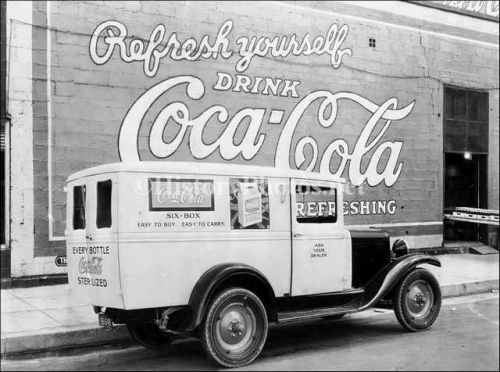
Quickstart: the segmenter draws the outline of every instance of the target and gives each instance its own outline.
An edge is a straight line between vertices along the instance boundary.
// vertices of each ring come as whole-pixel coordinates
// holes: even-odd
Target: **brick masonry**
[[[439,23],[341,3],[291,2],[239,2],[237,7],[229,2],[50,2],[48,16],[46,2],[32,2],[32,51],[30,96],[23,96],[22,79],[10,84],[19,103],[32,103],[32,185],[13,184],[13,192],[33,192],[33,257],[51,257],[64,254],[64,241],[49,241],[48,167],[52,178],[52,225],[55,238],[64,235],[65,195],[63,188],[66,177],[77,170],[104,163],[120,161],[117,143],[121,122],[136,99],[152,86],[172,76],[195,75],[205,83],[205,96],[196,102],[186,97],[185,89],[174,89],[152,106],[140,128],[138,144],[141,160],[155,160],[148,146],[151,124],[162,108],[172,101],[185,102],[193,118],[212,105],[224,105],[232,115],[243,107],[264,108],[267,112],[259,132],[266,134],[264,146],[250,162],[238,155],[232,163],[273,166],[276,144],[284,125],[267,125],[270,109],[283,110],[286,118],[298,101],[314,90],[323,89],[333,92],[352,92],[380,105],[391,97],[397,97],[399,107],[415,102],[414,108],[405,119],[393,122],[380,141],[403,141],[399,160],[403,165],[401,175],[394,185],[363,186],[347,190],[346,201],[396,200],[395,214],[346,215],[346,224],[390,224],[391,234],[399,236],[411,236],[416,245],[431,246],[441,242],[443,211],[443,85],[451,85],[486,91],[490,94],[490,130],[488,208],[498,209],[498,72],[498,34]],[[173,31],[181,41],[191,37],[198,41],[206,34],[213,40],[220,26],[227,20],[232,20],[234,25],[229,37],[231,50],[237,51],[237,37],[296,35],[299,40],[307,33],[312,38],[325,34],[331,24],[347,25],[349,29],[342,47],[352,49],[352,56],[345,56],[339,69],[332,68],[328,54],[280,58],[254,58],[244,75],[299,80],[299,98],[220,91],[212,89],[219,71],[235,75],[236,53],[227,60],[220,58],[191,62],[162,59],[157,74],[152,78],[145,76],[141,62],[124,63],[116,51],[108,62],[100,66],[92,62],[89,53],[90,37],[99,24],[110,19],[119,21],[126,26],[129,34],[147,40],[156,25],[165,24],[166,30],[165,41]],[[344,138],[351,151],[370,115],[356,103],[341,101],[336,121],[331,128],[321,128],[317,119],[318,105],[313,105],[304,115],[293,138],[292,150],[302,136],[311,135],[316,140],[320,156],[334,139]],[[177,150],[168,160],[196,160],[190,153],[186,137]],[[226,126],[209,123],[207,127],[206,142],[215,141]],[[47,75],[50,70],[51,114],[50,120],[52,143],[48,143]],[[30,244],[25,234],[31,228],[24,226],[13,239],[26,250]],[[47,66],[47,17],[50,23],[50,66]],[[216,151],[203,161],[226,162]],[[405,4],[403,8],[415,13],[424,8],[413,4]],[[23,62],[14,47],[10,64]],[[373,149],[362,159],[361,168],[366,168]],[[52,146],[52,162],[48,164],[48,146]],[[236,132],[235,144],[243,138],[241,130]],[[369,48],[369,38],[376,39],[376,48]],[[473,19],[487,25],[495,22]],[[37,271],[28,267],[22,273]],[[444,12],[433,8],[436,16]],[[470,17],[455,15],[466,21]],[[349,172],[342,175],[349,179]]]

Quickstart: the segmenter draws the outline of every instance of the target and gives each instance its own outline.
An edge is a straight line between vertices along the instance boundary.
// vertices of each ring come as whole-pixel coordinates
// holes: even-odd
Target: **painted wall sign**
[[[392,215],[396,212],[397,206],[396,200],[373,200],[369,201],[365,200],[358,200],[354,201],[343,201],[342,213],[345,215]],[[334,215],[336,202],[333,200],[326,200],[322,201],[297,202],[297,217],[312,217]]]
[[[167,36],[167,28],[163,23],[154,27],[146,43],[141,37],[131,37],[125,24],[116,20],[107,20],[96,27],[90,39],[89,50],[91,60],[101,67],[117,57],[126,63],[141,62],[144,75],[149,78],[155,77],[166,60],[200,62],[217,59],[235,61],[234,72],[215,70],[212,81],[188,74],[168,77],[153,85],[138,97],[127,112],[122,122],[118,137],[118,152],[122,162],[135,162],[143,160],[144,153],[140,145],[141,129],[145,122],[150,126],[148,137],[149,156],[159,160],[166,160],[174,156],[186,146],[193,159],[204,160],[218,153],[223,160],[232,161],[238,158],[253,161],[263,151],[274,153],[273,167],[303,169],[347,177],[352,185],[384,186],[391,187],[396,183],[403,169],[403,163],[399,160],[404,141],[391,139],[388,135],[391,124],[404,119],[412,112],[415,101],[401,105],[395,96],[379,104],[354,92],[320,89],[304,93],[298,80],[246,74],[255,58],[269,58],[284,59],[295,57],[326,54],[333,69],[341,68],[343,57],[353,55],[351,48],[343,46],[349,31],[348,25],[331,24],[325,34],[313,37],[308,33],[270,37],[260,36],[238,36],[233,33],[234,24],[230,19],[222,23],[215,34],[181,39],[174,31]],[[157,182],[151,182],[150,210],[213,210],[213,204],[208,203],[208,195],[199,203],[180,202],[182,190],[168,191]],[[228,94],[282,97],[296,99],[294,106],[287,111],[280,108],[269,107],[265,98],[260,104],[231,109],[227,101],[200,106],[205,96],[223,91]],[[336,122],[339,110],[353,103],[370,114],[354,144],[349,145],[347,140],[338,135],[343,131]],[[343,214],[393,214],[395,209],[393,201],[345,201],[343,207]],[[333,139],[325,146],[320,147],[315,127],[329,130]],[[270,144],[266,131],[269,125],[282,128],[278,140]],[[254,225],[245,220],[242,206],[239,210],[239,222],[232,221],[230,226],[239,228]],[[171,183],[177,187],[189,188],[189,193],[198,193],[191,184]],[[211,129],[215,125],[222,128],[215,137]],[[309,132],[294,141],[298,133],[304,133],[304,125]],[[159,112],[152,109],[161,101],[163,106]]]
[[[337,196],[337,191],[335,188],[303,185],[296,185],[295,191],[296,205],[296,215],[295,217],[298,223],[333,223],[337,221],[337,212],[336,208]]]
[[[372,187],[384,182],[387,186],[391,186],[397,181],[402,169],[402,163],[398,161],[403,141],[381,141],[392,121],[404,119],[413,109],[414,102],[399,108],[397,98],[391,98],[382,104],[378,105],[359,95],[348,92],[333,93],[324,89],[308,94],[293,108],[286,121],[276,147],[274,166],[280,168],[289,168],[292,161],[296,168],[306,165],[305,170],[311,170],[319,164],[320,172],[340,176],[347,170],[351,183],[357,186],[366,181]],[[196,117],[192,117],[189,106],[182,102],[176,101],[167,105],[154,120],[149,139],[151,153],[157,158],[166,159],[177,151],[181,144],[187,142],[192,156],[197,159],[204,159],[218,150],[224,160],[231,160],[241,155],[246,161],[254,158],[264,144],[266,135],[260,132],[267,109],[246,107],[240,110],[230,118],[228,109],[222,105],[213,105]],[[291,149],[292,138],[306,110],[316,101],[320,103],[316,118],[320,127],[333,129],[339,104],[343,100],[355,102],[372,114],[359,136],[354,148],[350,149],[346,141],[340,138],[332,141],[320,157],[316,140],[312,135],[301,138],[295,149]],[[139,149],[137,145],[141,123],[152,105],[163,94],[179,86],[186,90],[188,104],[201,98],[205,92],[205,84],[196,76],[178,76],[166,80],[154,86],[144,93],[132,106],[123,120],[118,139],[120,157],[123,162],[133,162],[140,161]],[[222,134],[214,141],[208,144],[204,136],[204,130],[210,120],[216,120],[226,125]],[[245,125],[250,121],[242,141],[235,145],[234,136],[239,127]],[[306,158],[304,154],[307,146],[313,150],[313,158],[305,165]],[[389,154],[389,158],[380,172],[381,158],[385,151]],[[334,157],[340,158],[335,170],[331,171],[331,162]],[[369,164],[365,171],[360,167],[365,157],[369,159]],[[174,137],[169,143],[164,141],[165,131]],[[377,131],[375,128],[380,120],[387,120]],[[275,111],[273,115],[283,117],[284,113]],[[366,155],[373,149],[372,155]]]
[[[297,213],[297,217],[316,217],[321,216],[319,217],[335,216],[336,213],[335,208],[335,201],[329,201],[326,200],[322,201],[317,201],[297,202],[296,205]]]
[[[244,2],[236,7],[229,2],[85,2],[43,1],[11,6],[20,22],[12,22],[12,80],[10,90],[13,100],[27,103],[11,106],[21,122],[11,134],[33,149],[25,154],[19,146],[13,148],[18,163],[27,161],[28,167],[16,167],[12,185],[19,190],[14,201],[25,206],[25,185],[33,196],[34,209],[20,225],[13,221],[13,236],[19,237],[18,245],[37,247],[33,251],[21,249],[15,275],[34,275],[62,270],[54,264],[54,256],[65,253],[66,206],[65,181],[72,172],[103,164],[120,161],[191,161],[306,169],[347,178],[343,210],[346,225],[383,225],[394,236],[426,236],[418,241],[435,246],[441,245],[443,182],[441,81],[463,85],[494,89],[497,77],[498,49],[488,35],[460,34],[461,27],[439,25],[431,17],[426,23],[434,32],[423,32],[416,23],[408,24],[396,16],[385,22],[374,21],[369,12],[347,4],[341,9],[329,4],[278,2]],[[131,230],[157,232],[230,230],[229,207],[222,206],[224,216],[216,216],[214,211],[149,211],[146,179],[143,214],[130,219]],[[498,2],[437,2],[451,11],[459,6],[462,12],[490,12],[498,22]],[[421,7],[414,3],[400,5],[440,16],[462,17],[439,9]],[[497,192],[498,167],[493,161],[487,188]],[[472,71],[468,60],[455,55],[477,56]],[[377,36],[377,48],[370,48],[367,38]],[[489,151],[496,151],[498,140],[489,141]],[[493,191],[488,195],[494,206],[499,203]]]
[[[121,22],[114,20],[108,20],[97,26],[90,40],[90,55],[93,62],[99,65],[107,63],[116,48],[123,62],[142,62],[145,75],[152,78],[157,74],[162,58],[168,57],[175,61],[196,61],[202,59],[231,58],[235,52],[230,49],[231,42],[229,38],[233,28],[233,21],[227,20],[220,27],[215,38],[211,43],[209,35],[203,35],[200,40],[189,38],[181,42],[178,38],[176,32],[172,32],[165,43],[167,28],[164,24],[157,25],[152,32],[146,45],[141,38],[135,38],[127,43],[128,32],[127,27]],[[236,71],[241,73],[248,69],[253,58],[257,56],[262,57],[285,58],[289,56],[310,55],[314,54],[319,55],[328,54],[332,68],[338,68],[341,64],[344,55],[352,56],[352,51],[348,48],[340,49],[347,35],[348,29],[347,25],[340,26],[332,23],[325,36],[319,35],[312,40],[309,32],[303,36],[300,42],[296,34],[272,37],[250,37],[243,36],[237,39],[236,43],[239,47],[238,53],[240,58],[236,64]],[[105,52],[98,52],[101,48]],[[100,38],[103,45],[99,44]]]
[[[352,218],[347,224],[373,223],[369,216],[403,215],[404,197],[397,186],[413,157],[405,152],[405,128],[416,130],[408,120],[416,110],[415,90],[398,89],[392,83],[377,91],[377,84],[359,72],[353,81],[345,77],[353,74],[352,65],[360,64],[365,57],[356,51],[359,32],[340,17],[294,28],[284,24],[279,29],[271,25],[268,29],[247,24],[241,19],[228,20],[217,15],[210,23],[187,27],[187,18],[152,16],[146,21],[133,18],[126,12],[116,12],[117,19],[107,20],[99,14],[92,15],[77,35],[70,54],[61,49],[68,35],[58,30],[53,36],[53,78],[56,82],[53,100],[51,180],[53,214],[63,215],[64,204],[56,193],[64,184],[65,177],[73,170],[110,162],[171,161],[230,162],[238,164],[268,166],[284,169],[302,169],[346,178],[353,192],[346,194],[342,212]],[[160,183],[152,183],[151,215],[139,217],[134,223],[138,230],[184,231],[188,229],[208,229],[208,223],[218,223],[221,229],[231,228],[207,213],[214,209],[208,200],[190,204],[178,199],[170,192],[159,193]],[[85,133],[94,134],[83,157],[67,153],[68,146],[82,142],[77,128],[68,131],[66,123],[70,117]],[[175,8],[198,14],[201,4],[157,5],[166,11]],[[64,219],[56,217],[52,220],[55,237],[64,237]],[[75,61],[68,57],[73,52],[82,60]],[[201,217],[183,215],[192,210]],[[66,8],[65,4],[57,3],[54,8]],[[70,69],[70,82],[63,74]],[[65,162],[53,161],[65,156]],[[411,138],[409,148],[416,148]],[[89,115],[88,104],[94,108]],[[76,120],[75,111],[81,112]],[[376,223],[388,220],[379,218]]]
[[[492,20],[499,21],[499,1],[451,1],[447,0],[443,1],[437,1],[434,0],[430,1],[412,1],[421,5],[431,6],[458,13]]]
[[[380,141],[392,122],[404,119],[413,110],[414,102],[400,108],[397,98],[391,98],[379,105],[357,94],[343,91],[334,93],[327,90],[319,90],[305,95],[291,111],[283,125],[282,133],[276,147],[274,166],[281,168],[286,167],[302,167],[311,170],[319,164],[319,171],[341,176],[347,168],[351,183],[357,186],[366,181],[372,187],[382,182],[391,187],[398,179],[403,165],[398,160],[402,145],[401,141]],[[261,133],[265,116],[269,113],[269,123],[281,124],[286,112],[265,107],[244,107],[231,116],[227,107],[223,104],[212,105],[196,117],[192,115],[190,106],[205,95],[207,85],[200,79],[192,74],[168,78],[153,86],[140,96],[127,113],[122,123],[119,136],[119,152],[121,160],[125,162],[140,161],[138,140],[141,124],[153,104],[164,94],[186,92],[185,100],[168,103],[155,119],[149,135],[149,147],[153,156],[159,159],[166,159],[176,152],[186,138],[192,156],[196,159],[205,159],[217,150],[228,161],[240,156],[247,160],[253,159],[262,148],[267,135]],[[165,36],[166,28],[163,24],[156,26],[146,46],[141,39],[133,39],[126,44],[127,27],[118,21],[106,21],[97,26],[90,40],[90,57],[98,66],[107,63],[111,58],[115,50],[124,62],[143,62],[145,76],[152,77],[156,75],[161,59],[168,55],[173,60],[197,60],[211,58],[230,58],[234,53],[228,49],[230,42],[228,38],[233,26],[232,21],[227,21],[220,27],[215,40],[211,43],[208,35],[204,35],[200,41],[190,37],[181,44],[174,31],[163,48],[159,47]],[[311,43],[309,34],[305,35],[299,44],[295,35],[272,38],[241,37],[236,40],[241,58],[234,67],[237,72],[245,72],[254,56],[287,57],[290,53],[294,55],[330,54],[332,67],[339,68],[344,55],[352,55],[351,49],[340,48],[348,33],[347,24],[340,27],[333,23],[325,37],[319,35]],[[358,138],[354,148],[350,148],[343,138],[334,139],[320,157],[315,137],[311,136],[302,137],[295,149],[291,149],[291,140],[301,121],[302,115],[316,102],[321,103],[316,114],[318,124],[325,128],[334,127],[340,101],[354,101],[372,114]],[[216,82],[212,84],[212,89],[224,91],[230,89],[252,94],[298,97],[297,88],[300,82],[266,77],[252,77],[236,74],[234,79],[226,72],[217,72]],[[208,122],[215,120],[227,127],[215,141],[208,142],[204,135]],[[242,141],[235,145],[235,133],[248,119],[250,123]],[[379,173],[380,159],[384,152],[389,152],[389,160]],[[306,165],[304,153],[307,146],[313,150],[313,158]],[[370,156],[369,165],[365,172],[360,168],[364,156]],[[378,132],[374,129],[380,120],[387,120]],[[164,133],[168,133],[174,138],[168,142],[164,141]],[[333,157],[341,158],[331,171]],[[371,149],[376,149],[372,155],[366,155]]]
[[[336,201],[337,197],[335,189],[324,187],[308,188],[303,190],[304,187],[297,186],[296,195],[296,206],[297,218],[305,218],[328,217],[336,217]]]
[[[392,122],[406,118],[412,111],[415,101],[401,107],[397,98],[389,98],[380,105],[358,94],[345,91],[318,90],[305,94],[288,113],[269,107],[249,107],[243,107],[232,114],[223,102],[205,108],[196,117],[192,112],[193,105],[205,95],[208,83],[214,91],[227,91],[300,98],[298,90],[300,82],[287,79],[245,75],[218,71],[211,84],[191,74],[170,77],[154,85],[138,97],[123,119],[119,134],[119,155],[123,162],[141,161],[139,142],[141,125],[153,105],[163,94],[173,97],[154,119],[149,135],[149,150],[156,159],[168,159],[186,143],[193,158],[205,159],[217,151],[224,160],[230,161],[238,157],[251,161],[265,145],[264,121],[268,116],[268,123],[282,125],[281,135],[275,146],[274,166],[281,168],[301,168],[340,176],[346,172],[352,185],[358,186],[366,182],[370,187],[383,183],[388,186],[394,185],[400,176],[403,164],[398,160],[404,142],[386,139],[386,134]],[[176,61],[195,61],[220,58],[229,59],[237,52],[230,49],[233,24],[232,20],[224,21],[214,38],[206,34],[199,39],[191,38],[181,41],[174,31],[165,42],[167,27],[162,24],[157,25],[152,32],[146,45],[142,39],[128,37],[128,29],[121,21],[107,20],[96,27],[90,40],[89,50],[92,61],[99,65],[107,64],[115,53],[126,63],[141,62],[146,77],[156,77],[162,59],[167,58]],[[235,70],[239,73],[247,71],[254,57],[286,58],[290,56],[329,54],[331,67],[340,68],[343,56],[352,56],[352,49],[341,47],[348,34],[348,26],[332,24],[325,35],[311,39],[309,34],[303,35],[300,42],[295,34],[281,37],[238,37],[234,43],[239,47]],[[352,148],[344,138],[335,138],[321,154],[314,134],[303,136],[293,149],[292,138],[302,125],[302,116],[314,109],[317,125],[336,131],[335,120],[343,102],[354,102],[371,114]],[[206,135],[209,123],[214,121],[226,127],[217,139],[208,141]],[[236,143],[235,134],[245,126],[243,140]],[[312,156],[306,160],[306,151],[312,151]],[[388,155],[388,160],[381,162],[382,154]],[[369,165],[363,169],[361,165],[366,160]],[[184,99],[179,100],[179,95],[184,92]],[[385,124],[377,125],[383,119]]]

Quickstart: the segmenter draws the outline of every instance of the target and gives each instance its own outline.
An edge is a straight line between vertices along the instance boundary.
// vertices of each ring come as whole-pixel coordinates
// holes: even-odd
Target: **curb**
[[[487,292],[498,291],[499,287],[499,279],[492,279],[490,280],[478,281],[464,282],[449,284],[441,286],[442,298],[451,297],[463,296]]]
[[[31,353],[47,352],[57,350],[68,349],[78,347],[103,345],[106,344],[114,344],[122,342],[132,342],[125,325],[116,325],[112,331],[101,327],[96,327],[92,325],[85,328],[76,328],[72,329],[64,328],[60,330],[47,331],[36,333],[32,332],[28,333],[12,334],[7,337],[1,337],[1,352],[2,358]],[[499,287],[499,279],[493,279],[491,280],[465,282],[449,284],[441,286],[442,298],[471,295],[481,293],[498,291]]]
[[[108,330],[104,328],[91,326],[83,329],[66,329],[56,330],[51,332],[37,333],[32,332],[19,334],[13,334],[8,337],[1,337],[1,351],[2,357],[20,355],[30,353],[44,352],[82,346],[105,344],[127,341],[131,340],[128,332],[125,326],[121,325],[116,325],[113,330]]]

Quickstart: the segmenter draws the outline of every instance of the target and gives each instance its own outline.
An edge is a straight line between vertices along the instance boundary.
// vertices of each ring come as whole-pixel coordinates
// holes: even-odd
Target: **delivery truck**
[[[257,166],[195,162],[146,162],[105,164],[74,173],[67,180],[67,204],[66,235],[69,288],[76,301],[92,305],[102,326],[125,324],[133,338],[146,347],[161,348],[181,337],[198,337],[210,360],[223,367],[238,367],[251,363],[264,347],[270,322],[278,324],[316,318],[331,319],[377,306],[393,308],[397,319],[406,330],[415,331],[427,330],[437,318],[442,303],[438,281],[422,264],[441,265],[437,258],[422,254],[410,254],[407,243],[398,239],[391,245],[387,232],[374,229],[346,229],[342,215],[344,179],[312,172]]]

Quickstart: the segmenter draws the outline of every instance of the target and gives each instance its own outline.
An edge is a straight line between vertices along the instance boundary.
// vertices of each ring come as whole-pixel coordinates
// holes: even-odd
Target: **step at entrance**
[[[491,246],[482,244],[483,245],[471,245],[469,248],[469,253],[475,254],[479,254],[483,255],[488,254],[497,254],[500,252]]]

